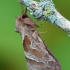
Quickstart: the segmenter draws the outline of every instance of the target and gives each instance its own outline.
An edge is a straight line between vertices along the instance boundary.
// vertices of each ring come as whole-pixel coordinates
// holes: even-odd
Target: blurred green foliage
[[[21,11],[21,8],[19,2],[18,4],[18,0],[0,0],[0,70],[27,70],[26,64],[26,60],[24,54],[24,50],[22,44],[21,38],[19,34],[14,31],[15,27],[15,21],[16,17],[20,15]],[[68,37],[68,34],[61,29],[56,26],[53,25],[46,21],[41,21],[37,22],[33,17],[33,16],[30,15],[28,11],[28,14],[37,24],[41,26],[42,23],[42,28],[36,29],[40,32],[44,31],[48,31],[47,33],[43,34],[41,34],[41,36],[45,42],[48,47],[52,52],[58,60],[60,62],[62,69],[63,70],[70,70],[70,37]],[[70,8],[69,10],[70,6],[70,0],[53,0],[53,1],[55,5],[55,6],[60,13],[69,20],[70,20]]]

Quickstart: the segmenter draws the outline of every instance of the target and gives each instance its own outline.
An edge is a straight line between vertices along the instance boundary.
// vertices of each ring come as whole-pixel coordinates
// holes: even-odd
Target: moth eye
[[[22,15],[22,19],[26,18],[28,16],[26,15]]]

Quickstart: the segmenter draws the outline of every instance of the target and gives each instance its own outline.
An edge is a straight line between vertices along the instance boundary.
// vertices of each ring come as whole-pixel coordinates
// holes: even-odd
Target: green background
[[[0,70],[27,70],[25,57],[24,54],[21,38],[19,34],[14,31],[15,27],[15,21],[16,17],[20,15],[21,11],[21,8],[18,2],[18,0],[0,0]],[[65,32],[61,29],[56,26],[55,26],[50,23],[46,21],[41,21],[37,22],[32,16],[29,17],[32,17],[35,22],[39,25],[43,24],[42,25],[42,28],[39,28],[38,31],[40,32],[44,31],[48,31],[48,32],[44,34],[40,34],[42,38],[45,42],[48,47],[52,52],[58,60],[60,62],[62,69],[63,70],[70,70],[70,38],[66,32]],[[53,0],[53,1],[55,5],[55,6],[60,13],[66,18],[69,20],[70,20],[70,0]]]

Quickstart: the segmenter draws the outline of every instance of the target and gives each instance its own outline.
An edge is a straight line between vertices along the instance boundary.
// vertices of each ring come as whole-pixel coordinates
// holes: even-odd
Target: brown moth
[[[17,17],[16,22],[16,26],[15,30],[20,33],[22,39],[22,43],[24,48],[24,53],[26,58],[26,62],[27,64],[28,70],[61,70],[61,69],[60,65],[58,61],[49,50],[48,48],[43,41],[40,36],[36,29],[37,25],[33,22],[33,20],[24,13],[24,10],[23,13],[19,16]]]

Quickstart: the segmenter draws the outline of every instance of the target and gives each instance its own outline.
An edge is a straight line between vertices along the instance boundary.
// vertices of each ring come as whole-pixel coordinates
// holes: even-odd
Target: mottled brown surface
[[[39,58],[42,58],[42,56],[40,52],[36,49],[33,49],[29,47],[31,43],[31,42],[28,36],[26,34],[23,41],[24,50],[27,52],[31,51],[33,55]]]
[[[31,20],[33,19],[25,18],[24,23],[32,27],[32,28],[36,27],[36,24]]]
[[[26,34],[23,41],[24,49],[24,50],[28,52],[30,50],[29,45],[30,47],[31,42],[28,36]]]
[[[46,70],[51,70],[51,68],[50,67],[46,67]]]
[[[37,50],[36,49],[32,49],[32,54],[35,54],[33,55],[39,57],[37,58],[42,58],[42,57],[41,53]]]
[[[56,65],[55,62],[51,61],[48,62],[49,66],[55,66]]]
[[[26,58],[27,61],[34,65],[36,65],[44,67],[46,65],[42,62],[38,62],[34,60],[28,59],[30,58]]]

